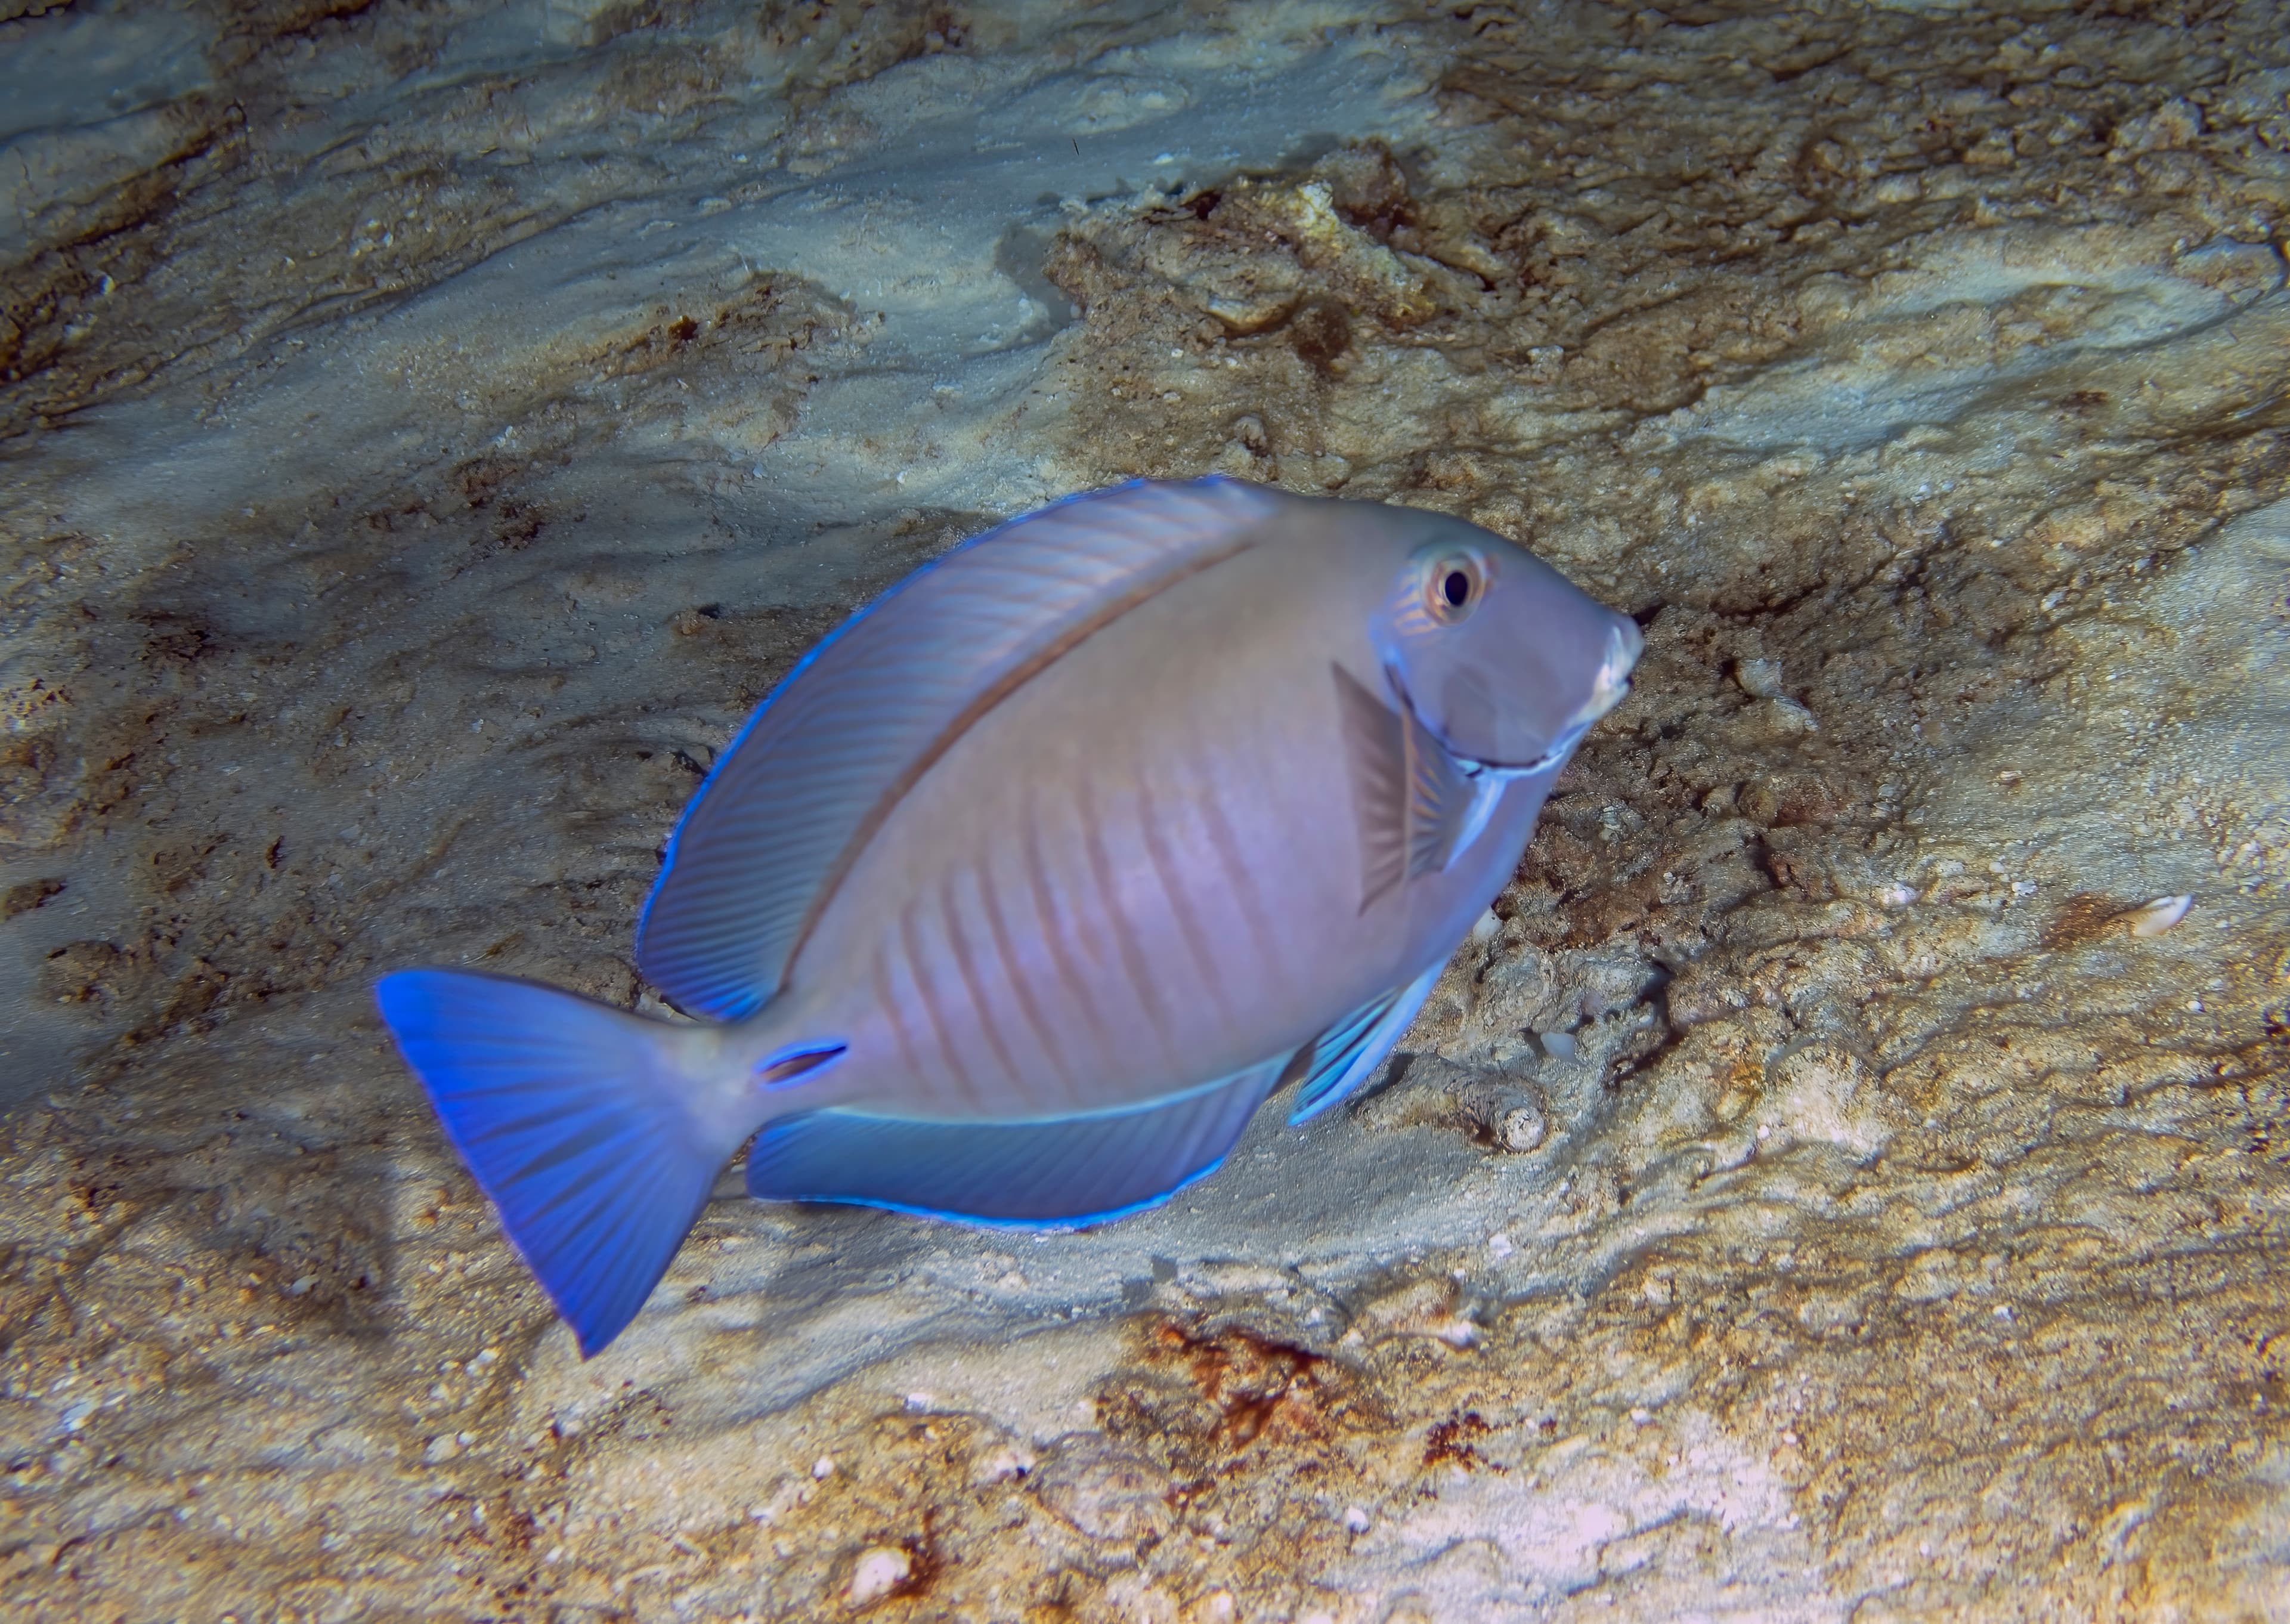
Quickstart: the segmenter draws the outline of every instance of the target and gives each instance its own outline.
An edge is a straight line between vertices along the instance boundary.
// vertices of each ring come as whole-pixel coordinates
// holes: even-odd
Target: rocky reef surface
[[[2290,1618],[2290,13],[2225,0],[2028,5],[1018,4],[0,0],[0,540],[10,564],[0,638],[0,1611],[30,1619],[1217,1620]],[[1461,514],[1525,541],[1645,626],[1639,684],[1564,778],[1533,849],[1373,1093],[1300,1133],[1267,1114],[1225,1170],[1159,1213],[1041,1240],[738,1199],[734,1175],[631,1332],[583,1364],[444,1144],[368,1002],[374,974],[420,961],[485,965],[644,1007],[631,932],[676,811],[752,703],[853,606],[966,534],[1069,489],[1211,471]]]

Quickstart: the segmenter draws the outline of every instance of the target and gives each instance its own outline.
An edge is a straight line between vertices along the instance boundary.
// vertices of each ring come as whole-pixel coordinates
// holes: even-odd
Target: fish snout
[[[1586,728],[1613,710],[1629,692],[1631,674],[1644,650],[1643,636],[1634,620],[1621,613],[1612,613],[1609,633],[1599,668],[1594,677],[1589,696],[1570,722],[1574,728]]]

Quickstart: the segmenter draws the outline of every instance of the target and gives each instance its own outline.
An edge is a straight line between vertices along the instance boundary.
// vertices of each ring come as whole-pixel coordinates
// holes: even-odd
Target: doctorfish
[[[817,646],[760,706],[684,812],[638,927],[637,967],[691,1022],[654,1020],[528,981],[436,968],[395,972],[378,984],[380,1012],[458,1150],[587,1356],[601,1349],[636,1316],[698,1217],[723,1166],[748,1140],[747,1189],[765,1200],[849,1203],[997,1227],[1069,1229],[1155,1206],[1216,1169],[1269,1095],[1293,1084],[1292,1122],[1325,1111],[1369,1077],[1417,1012],[1445,962],[1517,868],[1549,785],[1589,725],[1621,700],[1642,644],[1637,627],[1508,540],[1445,516],[1213,479],[1133,484],[1068,500],[997,528],[911,575]]]

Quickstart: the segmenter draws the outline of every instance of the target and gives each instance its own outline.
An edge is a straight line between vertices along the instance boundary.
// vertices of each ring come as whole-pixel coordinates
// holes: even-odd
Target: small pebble
[[[1772,699],[1779,694],[1782,680],[1782,666],[1779,660],[1763,659],[1737,661],[1734,669],[1735,679],[1745,692],[1760,699]]]
[[[1817,720],[1806,707],[1794,700],[1784,697],[1777,697],[1768,700],[1769,714],[1774,724],[1789,732],[1816,732],[1820,731]]]
[[[822,1454],[813,1465],[812,1468],[812,1475],[814,1479],[822,1481],[833,1475],[837,1468],[837,1463],[831,1456]]]
[[[1492,940],[1501,934],[1501,921],[1491,908],[1485,911],[1474,924],[1469,933],[1472,942],[1482,944]]]
[[[908,1581],[912,1571],[912,1558],[904,1549],[878,1546],[863,1550],[854,1565],[848,1590],[848,1602],[854,1606],[864,1605],[889,1596]]]
[[[1348,1531],[1355,1534],[1365,1532],[1371,1525],[1372,1520],[1368,1512],[1363,1508],[1356,1505],[1346,1508],[1343,1519],[1344,1525]]]
[[[1005,1446],[986,1461],[982,1472],[987,1482],[998,1484],[1022,1480],[1034,1468],[1035,1460],[1031,1453]]]
[[[1522,1153],[1538,1148],[1548,1136],[1547,1118],[1540,1101],[1529,1092],[1497,1079],[1486,1078],[1469,1083],[1454,1093],[1455,1105],[1469,1121],[1506,1151]]]

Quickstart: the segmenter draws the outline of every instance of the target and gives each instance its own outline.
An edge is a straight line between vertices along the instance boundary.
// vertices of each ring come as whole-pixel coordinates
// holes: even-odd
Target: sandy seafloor
[[[1316,3],[1219,5],[0,0],[0,540],[6,547],[0,1118],[0,1614],[38,1620],[728,1620],[2290,1619],[2290,620],[2289,12],[2228,0],[1903,7]],[[1461,514],[1525,541],[1646,627],[1638,688],[1567,771],[1529,857],[1372,1096],[1298,1132],[1267,1111],[1227,1169],[1158,1214],[1045,1240],[737,1199],[736,1172],[631,1331],[584,1365],[450,1155],[368,1002],[376,973],[415,962],[482,964],[655,1008],[630,964],[634,916],[696,775],[810,641],[917,562],[1045,498],[1131,476],[1212,471]],[[2130,910],[2183,892],[2192,907],[2162,934]]]

